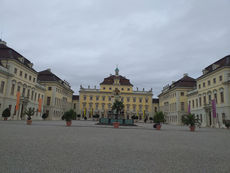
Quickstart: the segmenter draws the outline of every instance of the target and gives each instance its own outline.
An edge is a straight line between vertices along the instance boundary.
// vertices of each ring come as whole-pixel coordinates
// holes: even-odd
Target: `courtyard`
[[[198,172],[203,173],[230,172],[230,130],[225,129],[203,128],[199,128],[194,132],[190,132],[188,127],[182,126],[163,125],[160,131],[153,129],[151,123],[137,123],[137,126],[129,127],[123,126],[116,130],[112,126],[96,125],[96,121],[73,121],[71,127],[66,127],[64,121],[33,121],[32,126],[26,125],[25,121],[0,121],[0,172],[3,173],[32,173],[40,172],[44,173],[57,172],[80,172],[84,173],[93,172],[97,173],[104,172],[148,173],[151,172]]]

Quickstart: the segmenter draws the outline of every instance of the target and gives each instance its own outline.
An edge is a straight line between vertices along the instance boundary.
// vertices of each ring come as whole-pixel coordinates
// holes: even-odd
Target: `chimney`
[[[183,77],[184,75],[184,77],[188,76],[188,73],[184,73]]]
[[[0,40],[0,44],[6,45],[7,43],[1,39]]]
[[[47,71],[51,72],[51,69],[49,68],[48,67]]]

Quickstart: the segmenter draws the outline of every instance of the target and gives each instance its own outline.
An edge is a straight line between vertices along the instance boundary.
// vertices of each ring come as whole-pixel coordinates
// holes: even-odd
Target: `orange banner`
[[[38,112],[41,112],[42,106],[42,98],[40,98],[39,101],[38,108]]]
[[[20,96],[20,92],[17,92],[17,93],[16,97],[17,95],[16,107],[16,111],[19,110]]]

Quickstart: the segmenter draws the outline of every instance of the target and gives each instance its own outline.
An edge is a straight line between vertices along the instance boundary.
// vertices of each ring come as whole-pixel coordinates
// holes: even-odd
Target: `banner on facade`
[[[212,107],[213,117],[216,118],[216,102],[214,98],[212,101]]]
[[[39,98],[38,111],[39,112],[41,112],[42,106],[42,98]]]
[[[16,111],[19,110],[20,96],[20,92],[17,92],[17,96],[16,105]]]

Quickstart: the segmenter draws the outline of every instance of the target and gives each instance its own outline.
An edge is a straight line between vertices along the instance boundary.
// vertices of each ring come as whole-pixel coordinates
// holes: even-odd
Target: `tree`
[[[156,112],[153,118],[154,123],[156,123],[160,124],[161,122],[165,122],[165,120],[163,112]]]
[[[25,115],[27,115],[27,120],[31,120],[33,118],[30,118],[34,115],[35,111],[31,108],[30,108],[26,110],[25,109],[25,113],[24,111]]]
[[[116,119],[118,119],[118,115],[119,115],[123,112],[124,108],[124,106],[123,102],[116,100],[115,101],[112,106],[112,110],[115,111]]]

